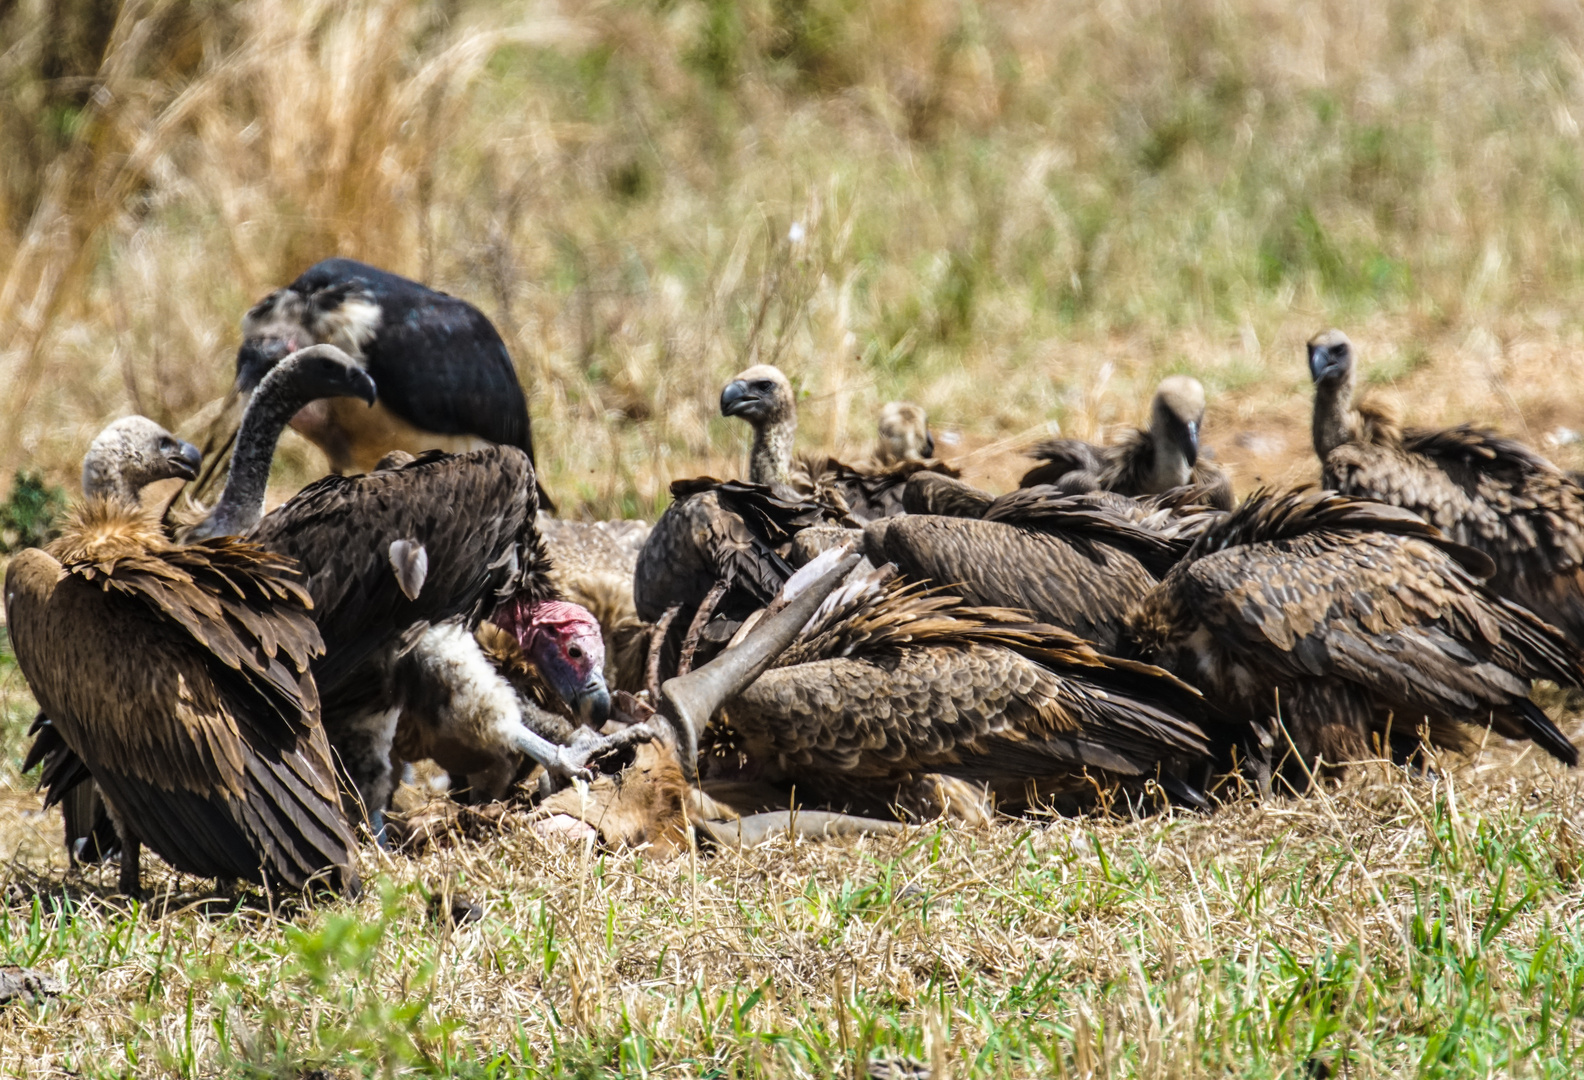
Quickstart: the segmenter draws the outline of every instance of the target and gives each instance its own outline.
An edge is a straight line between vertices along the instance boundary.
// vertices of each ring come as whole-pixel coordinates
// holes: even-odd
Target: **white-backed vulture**
[[[738,374],[721,392],[721,415],[742,418],[754,432],[749,455],[749,481],[768,487],[783,499],[812,499],[828,504],[837,515],[850,515],[852,525],[901,513],[902,488],[908,478],[924,470],[956,476],[958,471],[940,462],[911,459],[865,468],[845,464],[833,458],[793,460],[797,423],[795,395],[785,375],[773,365],[756,365]]]
[[[1449,538],[1484,552],[1496,566],[1488,585],[1566,631],[1575,642],[1584,643],[1584,486],[1526,447],[1491,431],[1466,425],[1444,430],[1403,430],[1386,410],[1354,402],[1356,367],[1351,344],[1344,334],[1333,329],[1317,336],[1308,344],[1309,365],[1315,388],[1313,439],[1325,487],[1403,507],[1441,529]]]
[[[1198,692],[1156,667],[1102,655],[1072,635],[1005,609],[967,607],[960,599],[899,582],[893,568],[861,568],[822,602],[788,649],[768,660],[768,669],[748,683],[734,677],[732,649],[709,667],[666,685],[669,701],[692,699],[691,724],[721,709],[703,733],[699,770],[706,776],[730,775],[808,785],[901,785],[922,774],[939,773],[1012,791],[1033,780],[1051,794],[1091,788],[1090,777],[1154,777],[1192,802],[1200,796],[1175,776],[1178,766],[1198,769],[1208,758],[1210,743],[1194,719],[1204,711]],[[800,570],[787,589],[789,598],[827,573],[851,569],[857,557],[832,550]],[[775,625],[769,617],[747,631],[738,649],[752,649],[755,637]],[[675,685],[692,682],[706,689],[677,697]]]
[[[876,459],[880,465],[890,466],[909,461],[922,462],[935,457],[935,442],[929,430],[926,411],[920,406],[911,402],[889,401],[882,406],[877,421],[877,446]]]
[[[86,500],[48,550],[27,550],[11,562],[6,579],[7,620],[19,665],[63,749],[93,777],[114,817],[122,848],[121,891],[139,892],[139,844],[146,844],[179,870],[207,877],[256,881],[296,889],[315,881],[334,888],[356,889],[352,834],[342,809],[309,664],[323,649],[310,612],[311,602],[291,561],[230,537],[177,546],[135,501],[137,485],[159,476],[145,461],[165,459],[168,476],[193,476],[191,450],[156,428],[142,463],[122,456],[139,437],[122,424],[117,438],[97,440],[84,466]]]
[[[393,748],[406,694],[415,678],[483,675],[472,632],[486,615],[514,636],[576,712],[597,723],[608,709],[609,697],[601,671],[583,641],[598,630],[591,616],[582,627],[542,624],[539,618],[558,597],[549,580],[549,562],[535,524],[537,501],[533,468],[524,451],[500,445],[456,455],[435,451],[367,475],[325,477],[267,515],[262,515],[269,462],[284,422],[336,377],[367,400],[374,396],[365,372],[333,346],[319,344],[278,363],[257,387],[245,412],[223,498],[194,534],[236,533],[295,560],[305,575],[326,652],[313,668],[322,698],[326,730],[376,834],[394,786]],[[525,754],[555,774],[587,776],[586,761],[605,747],[597,738],[559,747],[532,729],[527,702],[501,715],[486,706],[517,700],[500,687],[430,687],[426,720],[463,740],[482,740],[493,754]],[[409,653],[432,648],[445,652],[402,673],[398,665]],[[453,621],[468,629],[465,635],[428,634],[431,629]],[[444,748],[454,744],[430,731],[414,743]]]
[[[1229,476],[1218,465],[1200,455],[1200,435],[1205,409],[1204,387],[1193,377],[1178,375],[1163,379],[1152,398],[1149,428],[1129,431],[1118,443],[1102,447],[1074,439],[1050,439],[1031,448],[1029,456],[1044,462],[1024,475],[1020,487],[1054,484],[1071,491],[1106,490],[1134,497],[1161,494],[1173,488],[1190,486],[1199,490],[1195,500],[1220,510],[1232,510],[1233,494]]]
[[[205,475],[197,487],[201,496],[218,477],[242,406],[267,373],[284,357],[314,344],[335,344],[365,368],[380,390],[376,407],[369,410],[348,399],[324,398],[305,407],[291,419],[292,426],[322,449],[335,473],[372,472],[377,461],[392,450],[465,452],[493,444],[517,447],[535,461],[525,394],[504,343],[490,320],[471,303],[352,259],[332,258],[313,265],[290,284],[269,294],[244,315],[232,397],[225,414],[228,419],[211,437]],[[554,509],[541,487],[540,505]]]
[[[1140,658],[1158,664],[1197,686],[1232,718],[1273,735],[1276,756],[1287,756],[1286,775],[1297,784],[1322,760],[1333,766],[1381,753],[1411,754],[1424,735],[1436,747],[1465,747],[1472,729],[1488,726],[1505,738],[1530,739],[1570,766],[1578,761],[1574,746],[1527,696],[1534,678],[1576,687],[1584,677],[1584,656],[1555,629],[1481,584],[1491,561],[1479,552],[1454,543],[1407,510],[1329,492],[1300,491],[1277,495],[1261,492],[1204,530],[1186,556],[1128,617],[1128,634]],[[1286,738],[1268,724],[1279,716],[1301,760],[1287,755]]]

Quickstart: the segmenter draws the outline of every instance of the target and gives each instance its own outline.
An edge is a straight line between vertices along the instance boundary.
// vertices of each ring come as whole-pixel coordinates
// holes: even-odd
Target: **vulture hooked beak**
[[[1308,359],[1312,380],[1315,384],[1346,374],[1349,368],[1351,359],[1346,345],[1331,346],[1311,343],[1308,347]]]
[[[1195,421],[1187,421],[1183,425],[1179,435],[1179,441],[1184,458],[1191,469],[1196,465],[1199,453],[1199,423]]]
[[[583,724],[597,729],[609,719],[612,711],[612,699],[608,686],[602,673],[596,670],[591,672],[587,681],[574,696],[570,703]]]
[[[778,612],[764,619],[740,642],[701,667],[662,683],[660,690],[664,705],[676,720],[683,745],[678,748],[683,772],[689,783],[697,784],[696,765],[700,735],[716,710],[747,688],[789,647],[820,606],[863,558],[857,551],[843,558],[838,564]]]
[[[169,447],[162,446],[162,454],[171,469],[171,476],[190,481],[196,478],[202,463],[203,455],[197,446],[179,439],[171,439]]]
[[[723,416],[730,417],[741,416],[750,412],[761,403],[761,399],[747,381],[739,379],[731,382],[722,390],[720,401],[720,410]]]

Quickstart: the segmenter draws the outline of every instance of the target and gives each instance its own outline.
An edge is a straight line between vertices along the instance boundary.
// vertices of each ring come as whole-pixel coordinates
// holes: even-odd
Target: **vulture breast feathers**
[[[208,877],[264,880],[298,888],[320,873],[342,887],[356,886],[352,835],[344,819],[309,664],[322,651],[307,596],[289,561],[234,539],[216,539],[184,547],[170,545],[154,520],[120,504],[93,500],[49,551],[27,550],[11,562],[6,581],[7,614],[18,662],[57,734],[87,766],[124,824],[179,870]]]
[[[673,501],[650,532],[640,552],[634,579],[634,598],[638,617],[653,624],[672,607],[678,608],[670,636],[677,641],[712,590],[723,585],[703,637],[711,647],[722,646],[749,615],[773,601],[794,570],[788,560],[795,535],[805,528],[830,522],[834,514],[820,502],[782,497],[763,485],[706,478],[673,482]]]
[[[1454,543],[1407,510],[1326,492],[1259,493],[1203,533],[1191,551],[1129,617],[1129,633],[1146,659],[1161,664],[1250,722],[1261,723],[1279,711],[1301,754],[1336,764],[1371,754],[1389,726],[1398,751],[1411,750],[1426,722],[1431,743],[1456,747],[1466,742],[1466,725],[1486,726],[1509,738],[1530,739],[1570,766],[1578,759],[1573,745],[1528,697],[1531,680],[1546,679],[1573,687],[1584,677],[1584,657],[1553,628],[1481,584],[1492,565],[1482,553]]]
[[[1207,739],[1196,721],[1204,706],[1197,692],[1158,668],[1104,656],[1066,632],[1003,609],[964,607],[959,598],[901,583],[885,569],[860,575],[833,595],[778,663],[728,703],[706,740],[716,758],[738,751],[745,759],[769,762],[786,775],[805,769],[869,779],[936,772],[976,781],[1020,780],[1097,769],[1124,776],[1146,775],[1166,760],[1196,761],[1209,753]]]

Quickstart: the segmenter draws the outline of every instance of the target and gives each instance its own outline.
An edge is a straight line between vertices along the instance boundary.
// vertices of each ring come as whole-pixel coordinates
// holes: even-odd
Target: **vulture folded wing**
[[[179,552],[181,565],[158,569],[152,557],[61,564],[45,552],[29,551],[14,560],[7,575],[7,607],[19,664],[62,740],[87,767],[125,823],[164,858],[183,871],[214,877],[269,878],[296,888],[321,871],[333,871],[349,886],[354,880],[351,833],[342,814],[329,749],[317,720],[317,700],[306,662],[320,647],[295,585],[274,575],[271,559],[231,540]],[[201,556],[207,549],[220,565],[205,574]],[[254,600],[246,619],[237,612],[243,596]]]
[[[429,625],[460,616],[476,622],[531,575],[544,582],[549,560],[533,524],[536,508],[533,471],[524,452],[512,447],[493,447],[458,455],[428,453],[399,468],[351,477],[326,477],[262,520],[248,539],[293,559],[301,567],[327,653],[314,672],[327,709],[338,708],[345,696],[370,689],[350,685],[366,661],[386,647],[393,629],[405,631],[404,644],[411,646]],[[428,568],[415,599],[407,596],[390,562],[390,546],[396,540],[422,545]]]
[[[1104,650],[1113,651],[1127,610],[1154,585],[1155,580],[1142,563],[1129,552],[1080,534],[1070,537],[999,522],[966,518],[911,515],[872,524],[866,531],[866,550],[872,562],[894,562],[908,578],[946,586],[972,604],[1020,609],[1099,645]]]

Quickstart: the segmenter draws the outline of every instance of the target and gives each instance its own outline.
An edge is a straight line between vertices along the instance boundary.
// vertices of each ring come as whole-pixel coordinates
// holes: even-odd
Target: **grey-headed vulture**
[[[1297,783],[1322,760],[1332,766],[1383,753],[1410,755],[1423,739],[1442,747],[1465,747],[1473,730],[1487,726],[1508,739],[1531,739],[1559,760],[1575,765],[1576,748],[1528,696],[1534,678],[1576,687],[1584,677],[1584,656],[1554,628],[1481,584],[1490,559],[1451,540],[1407,510],[1329,492],[1300,491],[1279,495],[1260,493],[1203,531],[1188,554],[1129,615],[1128,632],[1139,656],[1196,685],[1231,717],[1274,735],[1274,751],[1288,760],[1286,775]],[[1274,717],[1283,723],[1301,760],[1292,758]]]
[[[1152,398],[1149,428],[1129,431],[1119,443],[1102,447],[1074,439],[1050,439],[1036,445],[1028,455],[1044,462],[1024,475],[1019,486],[1056,484],[1070,491],[1106,490],[1134,497],[1161,494],[1176,487],[1191,486],[1200,490],[1196,500],[1220,510],[1231,510],[1233,503],[1232,486],[1224,470],[1200,454],[1200,436],[1205,408],[1204,387],[1193,377],[1179,375],[1163,379]]]
[[[1322,465],[1322,485],[1350,494],[1376,499],[1412,511],[1456,541],[1482,551],[1496,564],[1489,585],[1567,632],[1575,642],[1584,643],[1584,486],[1530,449],[1489,430],[1466,425],[1444,430],[1404,430],[1385,410],[1354,402],[1356,367],[1351,342],[1335,329],[1316,336],[1307,347],[1314,388],[1313,441]]]
[[[86,501],[50,549],[25,551],[11,562],[6,579],[6,616],[18,662],[72,766],[63,772],[90,774],[108,803],[122,841],[121,889],[138,892],[140,842],[186,873],[299,888],[317,880],[330,887],[356,888],[352,834],[341,807],[310,665],[322,648],[299,576],[289,560],[230,537],[177,546],[135,501],[135,487],[155,475],[125,455],[143,437],[145,461],[167,460],[166,476],[194,474],[191,451],[146,421],[141,435],[121,422],[117,438],[98,440],[85,465]]]
[[[290,284],[269,294],[244,315],[233,397],[243,403],[278,361],[311,344],[335,344],[365,368],[378,388],[377,404],[372,410],[347,397],[313,401],[291,419],[292,426],[325,452],[333,473],[369,472],[393,449],[417,454],[434,448],[459,453],[495,444],[521,449],[533,464],[534,454],[525,394],[504,343],[488,317],[466,301],[352,259],[331,258],[311,266]],[[212,437],[201,493],[224,463],[219,432]],[[540,504],[554,508],[541,487]]]
[[[941,462],[910,457],[869,467],[855,467],[831,458],[794,460],[797,421],[795,394],[784,373],[772,365],[755,365],[737,375],[722,391],[720,406],[723,416],[743,418],[753,432],[749,456],[749,480],[789,499],[812,499],[827,504],[837,515],[850,516],[854,524],[901,513],[902,489],[908,478],[920,472],[934,472],[956,477],[958,471]],[[908,406],[917,416],[898,409],[882,416],[883,446],[906,456],[910,448],[934,450],[920,408]],[[908,428],[913,420],[922,427],[922,441],[918,429]]]

